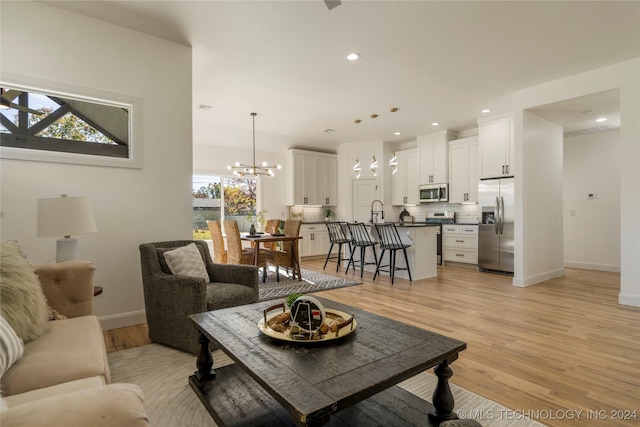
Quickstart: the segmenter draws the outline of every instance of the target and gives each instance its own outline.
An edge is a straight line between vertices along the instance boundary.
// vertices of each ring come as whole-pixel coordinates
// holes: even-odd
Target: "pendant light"
[[[253,161],[252,165],[246,165],[239,162],[236,162],[234,166],[228,165],[226,169],[233,171],[233,174],[238,177],[243,177],[246,175],[251,175],[256,176],[261,175],[273,177],[274,175],[273,169],[281,169],[281,165],[272,166],[268,166],[266,161],[260,165],[256,165],[255,132],[255,118],[257,113],[253,112],[251,113],[253,124]]]
[[[370,165],[370,169],[374,177],[378,176],[377,175],[378,163],[376,159],[375,155],[373,155],[373,160],[371,164]],[[375,122],[374,120],[373,127],[373,138],[375,141]],[[375,119],[379,116],[376,114],[372,114],[370,118]]]
[[[396,174],[397,172],[397,165],[398,165],[396,152],[393,152],[393,156],[392,157],[389,161],[389,165],[392,169],[392,174]],[[392,114],[393,120],[393,131],[395,136],[400,135],[400,131],[399,133],[396,128],[395,118],[395,114],[398,110],[398,108],[393,106],[390,110]]]
[[[355,119],[354,122],[356,126],[356,152],[357,150],[356,157],[356,161],[353,167],[353,170],[356,176],[356,179],[359,179],[361,174],[361,170],[360,163],[358,156],[359,152],[359,131],[358,126],[361,121],[360,119]]]

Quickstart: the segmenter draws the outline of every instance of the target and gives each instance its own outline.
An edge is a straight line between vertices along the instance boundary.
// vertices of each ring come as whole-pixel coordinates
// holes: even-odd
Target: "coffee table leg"
[[[453,412],[454,406],[454,399],[449,386],[448,380],[453,374],[453,373],[446,360],[434,369],[434,373],[437,375],[438,381],[432,397],[432,403],[434,410],[429,413],[429,417],[439,422],[449,420],[456,419],[459,417]]]
[[[213,365],[213,358],[209,348],[210,341],[204,334],[200,333],[199,336],[198,341],[200,345],[200,351],[196,361],[197,370],[194,374],[198,381],[204,381],[214,379],[216,374],[214,369],[212,369]]]

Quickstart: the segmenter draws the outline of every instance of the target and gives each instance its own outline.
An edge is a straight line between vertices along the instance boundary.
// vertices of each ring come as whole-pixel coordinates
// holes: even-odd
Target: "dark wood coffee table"
[[[449,366],[467,346],[463,342],[326,299],[318,298],[325,307],[355,314],[357,329],[342,339],[322,345],[281,342],[262,334],[257,325],[263,317],[263,310],[280,301],[270,301],[190,315],[200,334],[201,351],[196,362],[197,370],[189,379],[190,384],[218,425],[230,426],[323,425],[437,425],[443,421],[456,418],[453,399],[448,382],[453,372]],[[394,385],[434,366],[438,381],[433,395],[433,405]],[[213,342],[233,360],[234,364],[214,370],[208,342]]]

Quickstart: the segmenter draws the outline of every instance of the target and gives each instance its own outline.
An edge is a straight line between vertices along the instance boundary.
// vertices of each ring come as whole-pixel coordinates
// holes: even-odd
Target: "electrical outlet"
[[[575,209],[571,209],[570,212],[570,216],[576,216],[576,211]]]

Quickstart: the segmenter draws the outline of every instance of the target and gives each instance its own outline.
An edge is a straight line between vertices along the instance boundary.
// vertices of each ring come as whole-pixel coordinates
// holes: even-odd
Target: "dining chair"
[[[227,264],[254,264],[254,251],[251,249],[243,249],[238,225],[235,220],[226,220],[224,223],[224,230],[226,235],[227,245]]]
[[[394,223],[384,223],[380,224],[376,223],[374,225],[378,235],[381,252],[373,279],[374,281],[381,270],[381,267],[389,267],[389,271],[392,285],[394,284],[395,270],[407,270],[409,276],[409,280],[412,281],[406,249],[413,245],[402,240]],[[406,267],[396,267],[396,254],[398,250],[403,250]],[[389,264],[382,266],[381,263],[386,251],[389,251]]]
[[[329,233],[330,245],[324,265],[323,269],[326,269],[327,264],[330,259],[335,259],[337,264],[336,269],[336,273],[339,269],[342,261],[348,261],[350,258],[344,258],[342,249],[343,245],[347,245],[349,249],[349,254],[351,251],[351,239],[347,237],[344,231],[344,222],[327,222],[326,225]],[[336,255],[331,255],[335,244],[338,246],[338,251]]]
[[[274,234],[278,233],[279,223],[280,225],[280,219],[268,219],[265,228],[265,233]],[[263,247],[268,250],[277,250],[277,242],[263,242]]]
[[[295,279],[296,273],[296,265],[299,265],[299,261],[298,241],[286,241],[282,242],[282,250],[266,250],[265,252],[267,265],[275,266],[276,270],[276,278],[278,282],[280,280],[279,271],[280,267],[284,267],[293,270],[292,278]],[[288,236],[299,236],[302,221],[298,220],[285,220],[284,234]],[[297,278],[301,281],[301,276]]]
[[[212,239],[213,249],[213,263],[226,264],[227,262],[227,252],[225,248],[224,238],[222,233],[220,221],[208,220],[206,222],[210,231]]]
[[[360,276],[363,277],[364,265],[377,265],[378,258],[376,252],[376,246],[378,242],[374,240],[365,224],[361,222],[357,222],[355,223],[347,223],[347,225],[351,239],[351,251],[345,274],[349,272],[349,268],[352,264],[354,271],[356,268],[356,263],[359,262],[361,272]],[[365,262],[366,248],[371,247],[373,251],[374,261]],[[357,248],[360,248],[360,256],[358,261],[353,258]]]

